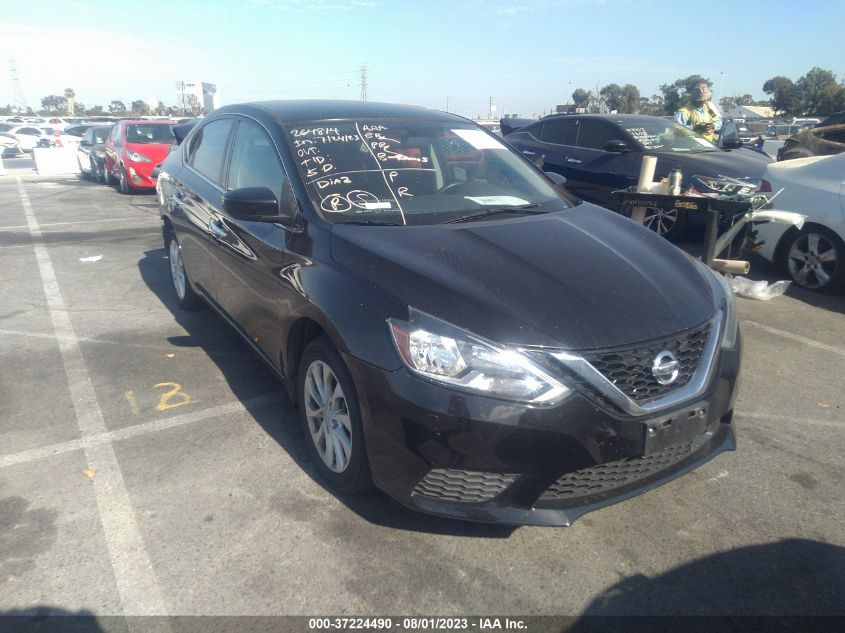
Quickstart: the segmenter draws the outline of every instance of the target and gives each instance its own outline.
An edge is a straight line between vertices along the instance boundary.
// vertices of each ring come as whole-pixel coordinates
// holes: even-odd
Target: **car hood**
[[[699,325],[715,314],[715,297],[703,270],[669,242],[623,217],[584,202],[566,211],[514,219],[434,226],[380,227],[336,224],[332,231],[332,258],[341,265],[375,284],[407,304],[500,343],[586,349],[615,346],[651,339]]]
[[[705,152],[695,154],[657,153],[658,163],[656,170],[656,175],[665,176],[675,166],[680,167],[685,181],[689,176],[699,175],[711,177],[722,176],[757,179],[761,177],[765,167],[773,160],[762,153],[744,148],[729,151]]]
[[[151,159],[154,164],[162,162],[169,152],[173,144],[167,143],[125,143],[126,149],[139,153]]]

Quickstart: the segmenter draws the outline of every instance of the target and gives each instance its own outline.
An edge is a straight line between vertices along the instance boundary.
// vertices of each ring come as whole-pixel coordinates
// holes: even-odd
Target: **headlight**
[[[409,307],[410,318],[408,322],[395,319],[387,319],[391,334],[400,356],[410,370],[420,376],[452,387],[508,400],[537,404],[550,404],[559,400],[569,392],[568,388],[549,375],[540,367],[519,351],[494,343],[463,329]]]
[[[132,161],[138,163],[151,162],[151,159],[143,155],[133,151],[129,150],[127,154]]]
[[[725,195],[749,195],[757,191],[759,184],[759,180],[733,178],[724,176],[712,177],[692,175],[693,183],[701,192],[714,192]]]

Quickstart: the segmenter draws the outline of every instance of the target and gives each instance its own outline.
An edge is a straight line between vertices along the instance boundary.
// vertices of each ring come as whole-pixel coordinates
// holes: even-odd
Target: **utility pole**
[[[448,114],[449,110],[449,97],[447,94],[446,99],[446,111]]]
[[[489,108],[488,119],[492,120],[493,118],[493,96],[489,97]]]
[[[19,79],[17,73],[16,64],[14,56],[10,53],[9,58],[9,68],[12,86],[12,109],[19,112],[26,112],[28,108],[28,105],[22,93]]]
[[[360,70],[361,74],[361,101],[367,101],[367,64],[362,65]]]

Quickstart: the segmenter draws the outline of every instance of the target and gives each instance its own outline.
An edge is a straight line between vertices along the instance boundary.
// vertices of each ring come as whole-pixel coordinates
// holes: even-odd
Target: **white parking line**
[[[112,222],[132,222],[143,221],[147,223],[160,221],[158,217],[149,216],[145,218],[130,217],[128,218],[114,218],[78,221],[60,222],[39,224],[39,228],[43,228],[49,226],[60,226],[82,224],[90,224]],[[18,229],[28,229],[30,225],[17,225],[13,226],[0,226],[0,231]]]
[[[28,450],[0,457],[0,468],[38,460],[82,449],[86,449],[120,440],[156,432],[213,418],[240,414],[254,410],[266,405],[280,402],[285,399],[280,392],[252,398],[242,402],[234,402],[214,407],[135,425],[121,429],[99,433],[80,439],[68,441]]]
[[[92,480],[96,501],[124,615],[166,615],[165,604],[152,566],[136,523],[135,515],[112,444],[104,443],[85,445],[85,454],[88,466],[96,469],[97,475]],[[55,271],[46,247],[39,243],[42,234],[22,180],[19,176],[15,178],[31,237],[36,242],[33,246],[50,316],[54,327],[82,442],[86,443],[90,438],[107,432],[102,412],[56,278]]]
[[[838,355],[845,356],[845,349],[825,344],[815,340],[792,333],[774,328],[749,320],[741,320],[741,324],[750,326],[778,336],[792,340],[814,348],[833,353]]]

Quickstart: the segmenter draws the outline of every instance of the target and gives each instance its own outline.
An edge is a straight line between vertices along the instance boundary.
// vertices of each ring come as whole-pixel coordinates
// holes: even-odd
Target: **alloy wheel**
[[[337,377],[328,364],[320,360],[315,360],[307,368],[304,383],[304,405],[306,418],[311,437],[319,455],[326,466],[335,473],[341,473],[346,470],[352,455],[352,430],[347,400],[340,383]]]
[[[181,252],[178,244],[175,239],[171,238],[169,245],[169,258],[171,274],[175,291],[180,300],[184,300],[186,292],[187,282],[184,266],[181,256]]]
[[[665,210],[651,207],[647,207],[643,225],[653,231],[662,236],[669,234],[675,226],[678,221],[678,213],[677,209]]]
[[[826,236],[812,232],[801,235],[792,243],[787,256],[788,267],[791,277],[800,285],[806,288],[813,289],[821,288],[827,285],[833,277],[839,264],[839,259],[836,247]]]

